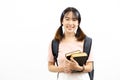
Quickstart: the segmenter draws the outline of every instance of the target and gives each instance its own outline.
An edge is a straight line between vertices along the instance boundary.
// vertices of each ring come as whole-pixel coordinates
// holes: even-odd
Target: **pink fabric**
[[[65,43],[61,42],[59,45],[59,49],[58,58],[59,67],[60,66],[64,65],[64,61],[66,58],[65,59],[65,54],[76,50],[81,50],[79,51],[83,52],[83,42],[77,42],[69,43]],[[53,62],[54,60],[52,53],[51,47],[51,43],[50,42],[48,53],[48,61]],[[88,59],[87,62],[89,61],[93,61],[93,50],[92,52],[93,47],[91,47],[91,51]]]

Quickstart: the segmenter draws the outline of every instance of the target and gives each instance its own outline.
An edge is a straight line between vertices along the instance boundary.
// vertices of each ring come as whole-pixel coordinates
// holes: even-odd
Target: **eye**
[[[66,18],[64,19],[68,21],[69,19],[70,18]]]
[[[77,21],[77,19],[75,18],[71,19],[74,21]]]

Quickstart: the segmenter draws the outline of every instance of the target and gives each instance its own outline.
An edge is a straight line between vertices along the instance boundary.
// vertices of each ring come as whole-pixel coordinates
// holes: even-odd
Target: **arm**
[[[68,65],[68,62],[66,60],[62,62],[66,62],[65,65],[61,65],[57,66],[56,67],[54,57],[52,53],[51,44],[49,45],[48,56],[48,70],[52,72],[61,72],[70,73],[71,71],[71,70]]]
[[[72,71],[69,65],[70,60],[69,62],[67,61],[63,61],[65,62],[64,66],[55,66],[55,63],[53,62],[48,62],[48,70],[52,72],[60,72],[71,73]]]
[[[59,66],[55,66],[55,62],[48,62],[48,70],[52,72],[63,72],[63,68]]]
[[[91,61],[89,62],[87,62],[86,65],[83,66],[84,68],[83,72],[91,72],[93,68],[93,62]]]
[[[52,72],[61,72],[63,70],[61,68],[55,65],[54,56],[53,55],[51,46],[52,44],[50,42],[48,50],[48,70]]]
[[[94,66],[94,56],[93,56],[95,52],[94,51],[94,46],[92,41],[92,44],[89,56],[85,66],[83,67],[85,68],[84,72],[91,72]]]

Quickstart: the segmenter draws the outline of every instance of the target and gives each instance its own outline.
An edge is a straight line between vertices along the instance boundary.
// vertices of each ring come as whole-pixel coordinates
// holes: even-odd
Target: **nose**
[[[70,19],[69,24],[72,25],[73,23],[72,19],[71,21]]]

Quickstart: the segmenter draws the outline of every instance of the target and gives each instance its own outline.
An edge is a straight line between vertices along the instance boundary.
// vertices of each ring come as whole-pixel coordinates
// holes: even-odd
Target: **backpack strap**
[[[52,42],[52,51],[54,58],[55,61],[57,66],[58,66],[57,59],[58,55],[59,43],[57,40],[53,39]]]
[[[54,39],[52,40],[52,44],[51,48],[52,46],[52,51],[56,65],[58,66],[58,61],[57,60],[59,47],[59,41],[58,41]],[[58,80],[59,75],[59,71],[57,75],[57,80]]]
[[[92,43],[92,39],[91,38],[86,36],[84,42],[83,48],[83,52],[86,52],[88,55],[89,56],[91,48]]]
[[[91,38],[86,36],[85,38],[83,51],[87,53],[88,54],[88,58],[90,53],[92,43],[92,39]],[[93,68],[91,72],[88,72],[90,79],[91,80],[93,80],[94,76],[94,61],[92,66]]]

